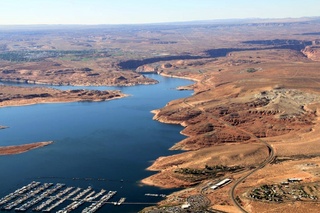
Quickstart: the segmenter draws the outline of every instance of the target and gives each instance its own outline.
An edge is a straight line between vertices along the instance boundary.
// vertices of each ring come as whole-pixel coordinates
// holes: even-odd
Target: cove
[[[85,102],[32,105],[28,106],[0,108],[0,124],[11,127],[0,131],[0,146],[22,144],[43,141],[53,140],[55,144],[18,155],[0,156],[0,198],[34,180],[41,182],[64,183],[68,186],[83,187],[92,186],[95,191],[102,189],[119,191],[111,201],[116,201],[123,197],[127,197],[126,202],[134,202],[153,203],[158,202],[158,198],[145,196],[146,193],[167,194],[173,191],[147,186],[140,186],[138,181],[154,173],[144,170],[156,159],[160,156],[172,155],[178,152],[168,150],[171,146],[185,137],[178,132],[182,131],[182,126],[165,124],[152,120],[153,115],[150,111],[165,106],[169,101],[190,96],[193,91],[179,91],[174,88],[192,83],[192,81],[182,79],[168,78],[157,75],[147,75],[159,81],[157,85],[144,85],[129,87],[94,87],[94,89],[117,89],[130,96],[125,98],[104,102]],[[97,212],[111,212],[120,213],[137,212],[148,205],[126,205],[116,206],[108,204]],[[76,89],[81,87],[56,87],[60,89]],[[81,212],[85,205],[73,212]],[[59,206],[55,211],[65,206]],[[99,181],[102,177],[105,181]]]

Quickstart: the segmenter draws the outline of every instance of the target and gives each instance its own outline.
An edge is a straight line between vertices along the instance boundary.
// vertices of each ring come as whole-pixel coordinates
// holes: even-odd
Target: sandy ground
[[[28,144],[21,145],[15,146],[10,146],[0,147],[0,155],[10,155],[23,153],[31,150],[34,149],[42,147],[49,145],[53,143],[53,141],[49,141],[45,142],[39,142]]]

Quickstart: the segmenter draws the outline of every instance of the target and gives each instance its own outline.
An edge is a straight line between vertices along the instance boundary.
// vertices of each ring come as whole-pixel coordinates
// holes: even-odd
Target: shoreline
[[[169,177],[171,183],[164,183],[160,184],[153,180],[158,178],[156,177],[161,175],[161,174],[166,172],[166,170],[154,170],[150,168],[157,162],[157,161],[163,157],[164,156],[158,156],[158,158],[154,160],[154,162],[145,170],[149,171],[158,172],[145,178],[139,181],[142,185],[157,187],[163,189],[175,189],[181,188],[175,184],[178,182],[181,185],[187,185],[187,183],[168,176],[168,179]],[[186,126],[184,121],[172,121],[161,119],[157,116],[160,112],[161,108],[160,109],[156,109],[149,111],[154,115],[152,119],[165,124],[179,125],[183,127],[185,129],[187,125]],[[173,76],[167,75],[162,73],[158,73],[158,75],[171,78],[177,78],[189,80],[194,81],[194,82],[195,83],[190,85],[194,85],[198,82],[200,82],[200,80],[185,77]],[[187,137],[187,138],[191,136],[182,133],[183,130],[178,133]],[[170,150],[177,144],[182,141],[178,141],[168,150]],[[175,99],[170,101],[166,104],[169,104],[170,102],[175,100]],[[173,156],[174,155],[169,155],[165,157]],[[194,94],[192,94],[188,97],[190,97]]]
[[[79,99],[80,100],[69,100],[61,101],[63,100],[51,101],[53,100],[49,101],[30,101],[30,103],[12,104],[8,104],[0,105],[0,108],[11,107],[20,107],[33,105],[42,104],[50,104],[67,103],[84,102],[86,102],[86,101],[87,100],[83,100]],[[101,102],[109,101],[123,98],[128,97],[131,95],[123,94],[118,97],[114,97],[109,99],[103,100],[98,99],[94,100],[88,100],[87,102]],[[4,129],[9,127],[7,127],[1,128],[0,126],[0,129]]]
[[[157,110],[153,110],[150,112],[154,114],[153,119],[154,120],[155,120],[161,123],[168,124],[179,125],[185,128],[186,127],[188,126],[185,123],[185,121],[171,121],[163,119],[159,119],[158,115],[160,112],[160,111],[158,108]],[[189,137],[189,136],[180,132],[180,134],[181,134],[185,136]]]
[[[0,147],[0,156],[12,155],[24,153],[34,149],[40,148],[46,146],[47,146],[53,143],[53,141],[47,141],[45,142],[38,142],[27,144],[12,146],[4,146]]]
[[[123,93],[119,90],[100,90],[84,89],[62,90],[52,88],[48,87],[21,87],[5,85],[0,85],[0,88],[2,91],[0,99],[0,107],[19,106],[31,105],[35,104],[48,103],[56,103],[79,102],[94,102],[107,101],[122,98],[129,96],[129,95]]]
[[[187,77],[178,76],[174,75],[169,75],[162,72],[160,73],[156,73],[159,75],[170,78],[178,78],[188,80],[194,81],[196,83],[201,81],[195,78]]]

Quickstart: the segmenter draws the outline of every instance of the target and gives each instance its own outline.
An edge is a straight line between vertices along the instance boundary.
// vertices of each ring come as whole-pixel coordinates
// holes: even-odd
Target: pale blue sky
[[[278,18],[316,16],[320,16],[320,0],[0,0],[0,25],[23,24],[117,24],[148,23],[171,22],[201,20],[225,19],[242,18]]]

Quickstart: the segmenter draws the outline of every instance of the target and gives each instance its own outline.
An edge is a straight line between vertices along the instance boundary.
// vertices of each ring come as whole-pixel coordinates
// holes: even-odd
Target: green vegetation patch
[[[258,69],[252,68],[248,68],[247,71],[249,73],[253,73],[257,71],[258,71]]]
[[[294,182],[294,183],[287,182],[283,182],[280,184],[274,184],[270,185],[266,184],[252,190],[248,197],[250,197],[256,200],[262,201],[275,202],[281,202],[290,201],[288,202],[297,201],[314,201],[318,200],[318,195],[319,197],[320,193],[317,188],[317,184],[313,183],[307,184],[306,185]]]
[[[241,171],[245,168],[241,166],[232,166],[230,167],[222,165],[213,165],[215,166],[204,165],[206,166],[202,169],[188,168],[179,168],[174,171],[178,175],[183,175],[178,178],[180,178],[189,181],[199,181],[204,180],[210,178],[216,178],[224,176],[227,173],[232,173]]]

